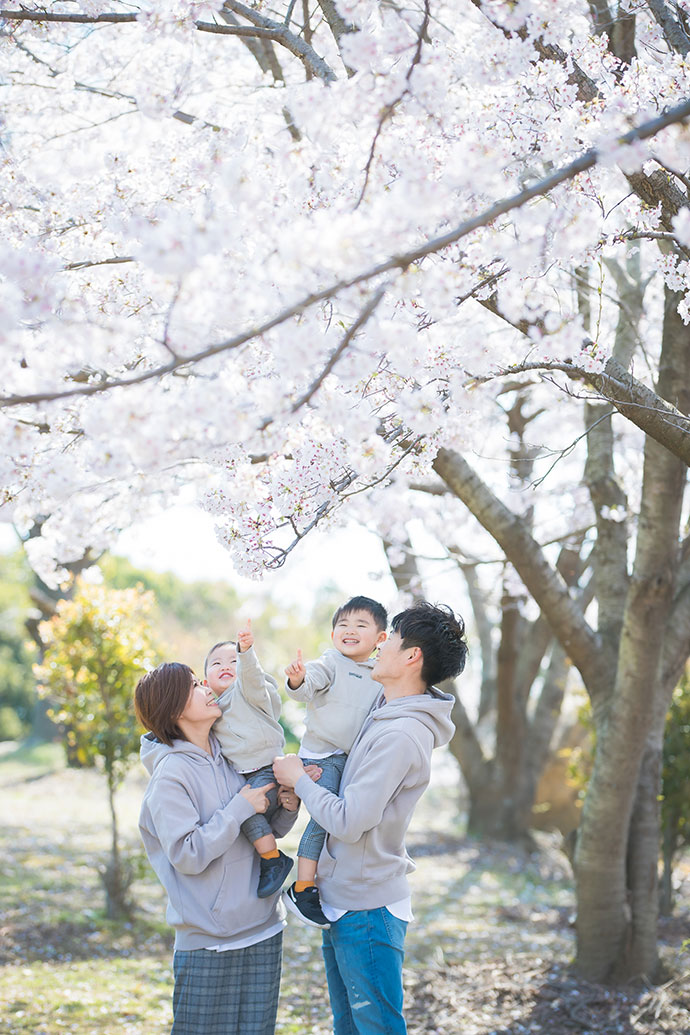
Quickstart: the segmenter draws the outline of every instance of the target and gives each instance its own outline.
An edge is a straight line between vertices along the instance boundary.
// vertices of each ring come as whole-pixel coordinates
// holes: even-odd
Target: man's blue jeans
[[[407,1030],[402,1011],[403,999],[402,970],[407,923],[393,916],[386,907],[376,909],[347,912],[323,932],[322,948],[334,1021],[333,1035],[406,1035]]]

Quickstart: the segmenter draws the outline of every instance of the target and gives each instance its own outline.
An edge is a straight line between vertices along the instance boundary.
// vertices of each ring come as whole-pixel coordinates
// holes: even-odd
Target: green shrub
[[[14,741],[21,740],[25,735],[27,731],[18,714],[14,708],[7,706],[2,706],[0,709],[0,741]]]

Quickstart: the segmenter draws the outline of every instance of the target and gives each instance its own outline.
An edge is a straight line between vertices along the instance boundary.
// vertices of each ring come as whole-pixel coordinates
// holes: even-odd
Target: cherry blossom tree
[[[456,694],[453,718],[456,730],[449,749],[459,764],[468,796],[467,831],[474,835],[530,843],[538,806],[542,821],[549,806],[536,800],[540,780],[558,745],[560,713],[572,667],[565,651],[502,551],[451,503],[450,488],[438,479],[403,487],[391,486],[390,505],[381,507],[386,495],[380,492],[367,517],[370,525],[385,530],[385,550],[398,590],[408,598],[437,598],[445,593],[452,599],[467,598],[462,610],[471,621],[472,660],[480,690],[473,707],[466,699],[466,678],[445,688]],[[530,442],[532,425],[546,412],[536,404],[532,385],[507,382],[497,403],[497,420],[505,410],[506,457],[493,464],[498,490],[516,506],[520,500],[522,521],[531,534],[546,538],[544,531],[554,519],[554,499],[559,491],[551,481],[537,494],[531,490],[539,479],[536,467],[552,464],[554,458]],[[556,548],[553,562],[584,611],[592,600],[591,523],[576,529],[569,513],[563,528],[552,528],[554,536],[545,548]],[[423,528],[427,540],[432,536],[426,555],[412,542],[416,528]],[[455,586],[440,591],[438,583],[455,572]],[[410,496],[427,497],[415,505]]]
[[[590,691],[600,729],[598,754],[578,852],[578,963],[592,977],[654,972],[654,900],[645,892],[655,820],[651,805],[661,742],[659,723],[689,638],[679,534],[685,472],[690,456],[685,397],[690,278],[688,8],[686,1],[525,0],[270,0],[249,4],[231,0],[70,0],[29,2],[0,9],[1,168],[0,329],[4,379],[0,407],[1,516],[25,529],[49,514],[26,549],[43,579],[59,582],[70,562],[107,546],[117,529],[186,492],[217,516],[218,533],[243,572],[258,575],[280,564],[314,526],[370,512],[396,488],[438,477],[499,545]],[[507,379],[538,383],[551,412],[578,410],[565,393],[586,396],[587,497],[571,479],[561,510],[579,528],[578,503],[593,509],[599,556],[596,625],[557,571],[556,560],[467,458],[500,447],[495,404]],[[652,277],[634,351],[619,348],[607,284],[616,283],[616,305],[628,306],[610,264],[623,268],[631,249],[638,249],[639,286]],[[644,472],[626,459],[631,491],[614,467],[612,412],[644,433]],[[542,443],[555,434],[544,417]]]

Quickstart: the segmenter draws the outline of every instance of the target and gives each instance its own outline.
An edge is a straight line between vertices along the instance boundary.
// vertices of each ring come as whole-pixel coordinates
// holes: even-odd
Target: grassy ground
[[[613,1035],[680,1035],[689,1030],[690,982],[682,938],[687,937],[688,898],[680,917],[662,927],[662,949],[671,977],[662,989],[605,989],[576,981],[567,968],[574,949],[572,922],[574,900],[568,867],[553,838],[540,836],[540,851],[531,855],[502,846],[481,844],[465,838],[455,815],[453,765],[440,757],[433,782],[410,831],[409,846],[418,866],[412,881],[416,920],[408,932],[405,980],[410,1035],[518,1035],[523,1032]],[[108,813],[103,781],[95,771],[65,770],[58,747],[43,746],[0,753],[0,1035],[163,1035],[170,1030],[171,936],[164,922],[164,895],[145,865],[133,891],[139,908],[132,924],[105,921],[99,869],[108,847]],[[323,1035],[331,1031],[318,932],[294,922],[288,927],[278,1032]],[[131,852],[139,852],[135,821],[146,778],[137,766],[118,795],[124,840]],[[294,855],[302,820],[286,844]]]

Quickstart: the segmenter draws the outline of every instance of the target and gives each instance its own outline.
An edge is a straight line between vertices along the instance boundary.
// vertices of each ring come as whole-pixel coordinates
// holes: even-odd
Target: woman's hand
[[[265,813],[269,805],[269,800],[266,792],[275,787],[276,783],[270,783],[255,788],[245,784],[238,793],[251,803],[255,809],[256,813]]]
[[[304,771],[315,783],[319,780],[323,772],[322,768],[316,764],[311,763],[304,766]]]
[[[300,800],[296,793],[293,789],[283,786],[279,786],[278,793],[278,800],[280,805],[286,810],[292,812],[296,812],[299,806]]]

